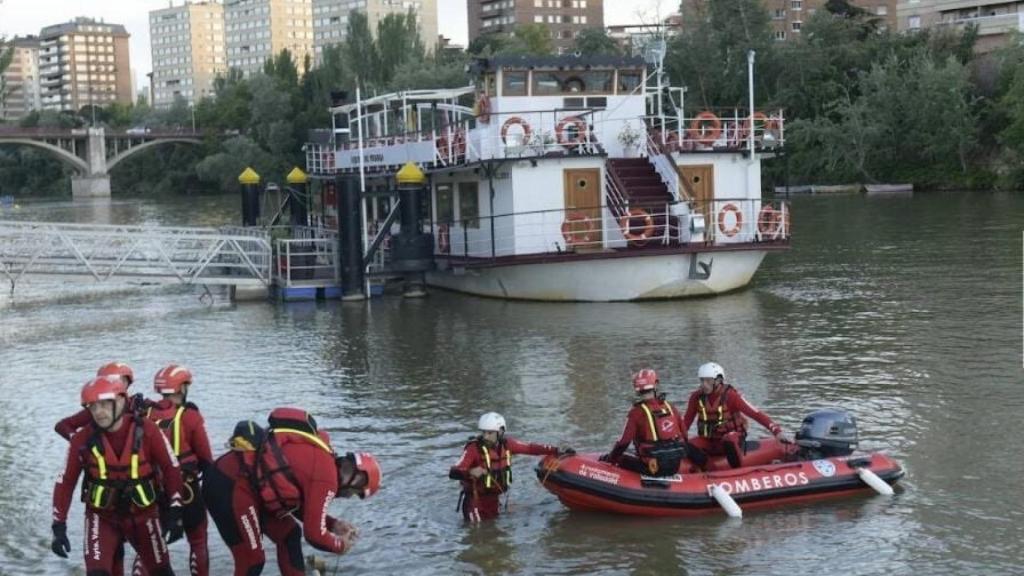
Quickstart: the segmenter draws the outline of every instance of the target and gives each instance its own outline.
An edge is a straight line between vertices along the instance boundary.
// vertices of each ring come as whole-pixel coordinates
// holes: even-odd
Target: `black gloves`
[[[557,449],[556,456],[573,456],[577,453],[573,448],[569,447],[561,447]]]
[[[71,548],[70,543],[67,537],[67,530],[66,523],[62,522],[54,522],[52,526],[53,537],[51,543],[51,549],[54,554],[66,559]]]
[[[182,515],[182,508],[181,504],[175,505],[172,504],[165,512],[162,517],[162,529],[166,543],[170,544],[182,538],[184,534]]]
[[[611,462],[611,455],[606,453],[600,456],[599,459],[600,462]]]

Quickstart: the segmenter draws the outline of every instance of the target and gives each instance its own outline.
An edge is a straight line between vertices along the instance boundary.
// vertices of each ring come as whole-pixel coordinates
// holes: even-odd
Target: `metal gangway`
[[[12,294],[20,279],[37,276],[90,279],[100,282],[131,281],[160,284],[179,284],[204,286],[219,285],[252,288],[265,288],[271,285],[272,251],[269,232],[261,229],[235,227],[215,228],[104,225],[18,221],[0,221],[0,277],[10,281]]]

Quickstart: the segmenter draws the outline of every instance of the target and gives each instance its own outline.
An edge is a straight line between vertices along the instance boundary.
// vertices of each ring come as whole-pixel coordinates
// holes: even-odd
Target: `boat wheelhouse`
[[[396,92],[333,107],[331,135],[306,145],[308,172],[325,181],[360,178],[369,247],[381,246],[394,231],[399,194],[394,185],[395,173],[410,162],[426,173],[426,184],[415,233],[429,236],[431,265],[423,269],[426,284],[474,294],[506,298],[564,301],[620,301],[712,295],[745,287],[768,252],[788,249],[790,228],[788,205],[762,200],[760,160],[784,145],[784,124],[781,112],[716,109],[684,114],[685,89],[665,85],[661,70],[651,70],[642,59],[613,57],[513,57],[478,59],[469,70],[475,82],[463,88]],[[367,258],[371,273],[389,270],[387,260]]]

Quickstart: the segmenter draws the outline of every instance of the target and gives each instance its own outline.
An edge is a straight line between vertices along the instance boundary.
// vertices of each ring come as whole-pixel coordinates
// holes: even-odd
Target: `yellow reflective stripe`
[[[287,428],[273,428],[270,432],[277,433],[290,433],[299,435],[306,438],[322,448],[330,454],[334,454],[333,449],[317,436],[303,431]]]
[[[657,430],[655,425],[654,420],[652,413],[645,403],[641,403],[641,407],[644,411],[647,417],[650,428],[652,441],[658,440]]]
[[[490,488],[492,481],[490,471],[491,473],[491,461],[489,455],[489,448],[484,445],[483,450],[485,461],[486,470],[487,472],[485,480],[485,487]]]
[[[104,456],[102,454],[94,444],[91,451],[99,469],[100,479],[107,479],[107,470]],[[103,485],[95,485],[92,504],[95,508],[101,508],[102,498],[105,488]]]
[[[182,406],[178,408],[178,409],[175,415],[173,425],[173,448],[175,456],[180,456],[181,434],[181,420],[186,407]]]
[[[132,480],[138,479],[139,475],[138,471],[139,465],[138,459],[138,454],[133,453],[131,456],[131,472],[130,472]]]
[[[511,483],[511,457],[512,453],[506,446],[505,450],[506,458],[506,474],[505,472],[506,480],[506,487]]]

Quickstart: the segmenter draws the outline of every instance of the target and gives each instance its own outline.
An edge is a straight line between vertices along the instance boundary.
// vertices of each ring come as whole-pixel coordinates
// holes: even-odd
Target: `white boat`
[[[913,191],[913,183],[908,183],[904,184],[864,184],[865,193],[870,196],[883,195],[912,195]]]
[[[767,253],[789,248],[790,214],[787,203],[762,200],[760,162],[783,144],[783,118],[780,112],[708,110],[688,116],[682,112],[685,89],[664,85],[662,74],[636,58],[559,56],[555,57],[498,57],[476,61],[471,71],[473,84],[457,89],[396,92],[332,107],[332,138],[306,144],[307,172],[323,180],[359,176],[365,184],[363,206],[369,232],[385,235],[391,231],[397,198],[393,174],[406,163],[415,163],[428,177],[429,202],[423,202],[421,233],[432,235],[434,265],[423,274],[426,284],[473,294],[503,298],[560,301],[624,301],[714,295],[746,287]]]

